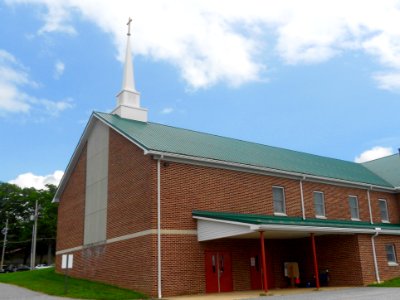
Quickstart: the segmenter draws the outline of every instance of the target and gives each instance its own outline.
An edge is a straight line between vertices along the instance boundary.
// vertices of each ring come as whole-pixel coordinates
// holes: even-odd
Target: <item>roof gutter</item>
[[[267,225],[261,225],[256,229],[258,230],[281,231],[297,231],[297,232],[332,233],[353,234],[357,233],[372,234],[376,233],[376,229],[353,228],[341,227],[335,227],[317,226],[301,225],[303,226],[295,225],[279,225],[269,224]],[[396,235],[400,235],[400,231],[388,230],[380,230],[380,234]]]
[[[306,180],[327,183],[335,183],[337,184],[355,187],[361,187],[368,190],[377,190],[393,192],[400,189],[400,188],[393,188],[357,182],[325,177],[294,172],[265,167],[261,167],[239,163],[223,161],[219,160],[185,155],[151,150],[147,153],[156,156],[153,158],[157,159],[162,156],[164,160],[179,162],[191,162],[203,165],[224,167],[230,169],[245,171],[250,171],[266,175],[276,175],[278,174],[283,177],[301,180]]]

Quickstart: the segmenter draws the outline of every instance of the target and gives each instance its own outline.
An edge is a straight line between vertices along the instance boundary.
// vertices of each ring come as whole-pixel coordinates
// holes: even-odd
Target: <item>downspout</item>
[[[303,177],[300,181],[300,185],[301,201],[302,217],[304,221],[306,219],[305,212],[304,198],[303,189],[303,185],[302,183],[305,178],[305,176],[303,176]]]
[[[376,279],[377,283],[379,283],[381,282],[380,279],[378,266],[376,254],[375,245],[375,237],[377,237],[378,236],[380,231],[381,231],[381,228],[375,228],[375,234],[371,237],[371,241],[372,245],[373,256],[375,271]]]
[[[161,170],[160,168],[162,156],[157,161],[157,280],[158,294],[158,298],[161,299],[162,298],[161,273],[161,190],[160,192],[161,186]]]
[[[371,207],[370,191],[372,188],[371,186],[368,190],[367,188],[367,195],[368,203],[369,211],[370,219],[370,223],[373,224],[372,208]]]

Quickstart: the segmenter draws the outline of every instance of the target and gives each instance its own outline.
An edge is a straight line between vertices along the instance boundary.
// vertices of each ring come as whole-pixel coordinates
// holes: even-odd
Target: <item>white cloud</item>
[[[170,107],[167,107],[161,110],[161,114],[169,114],[173,112],[174,110],[174,109]]]
[[[64,110],[73,107],[72,100],[54,101],[38,98],[28,94],[22,89],[26,87],[37,88],[38,84],[34,80],[30,79],[25,67],[10,53],[4,50],[0,49],[0,116],[11,113],[25,113],[25,114],[34,112],[36,115],[49,115],[53,116]]]
[[[124,26],[129,15],[133,18],[133,47],[136,54],[144,55],[156,60],[167,61],[177,67],[191,88],[204,88],[222,82],[237,86],[250,81],[263,80],[266,58],[273,54],[285,63],[294,65],[324,62],[347,51],[361,51],[373,57],[392,73],[400,72],[400,7],[395,0],[332,0],[328,1],[312,0],[295,1],[249,0],[245,1],[235,0],[188,0],[184,1],[162,0],[132,1],[85,0],[5,0],[9,4],[28,3],[46,6],[47,12],[42,15],[44,24],[39,33],[56,32],[76,33],[72,23],[72,14],[76,12],[82,17],[94,23],[107,33],[111,34],[122,58],[125,41]],[[379,84],[383,89],[388,86]],[[265,41],[267,35],[272,38]]]
[[[46,188],[45,184],[52,184],[58,186],[59,183],[64,173],[63,171],[58,170],[51,174],[43,176],[37,175],[36,175],[30,172],[18,175],[17,178],[13,179],[14,180],[9,181],[9,183],[18,185],[19,186],[23,188],[29,187],[33,187],[37,189],[44,189]]]
[[[380,88],[392,91],[400,91],[400,70],[397,72],[391,72],[375,74],[374,78]]]
[[[369,161],[383,157],[390,155],[394,153],[392,148],[390,147],[386,147],[376,146],[371,149],[365,151],[355,158],[355,162],[359,163],[363,163],[364,162]]]
[[[25,85],[35,85],[35,83],[29,81],[28,76],[26,72],[23,67],[19,64],[13,55],[1,49],[0,50],[0,111],[17,112],[28,112],[30,107],[26,100],[26,95],[20,92],[18,86]]]
[[[41,16],[46,20],[45,23],[37,32],[40,35],[47,33],[56,32],[62,32],[71,35],[75,35],[76,31],[72,25],[68,24],[71,16],[69,10],[66,10],[62,2],[63,1],[42,0],[36,1],[38,0],[5,0],[6,3],[11,4],[23,4],[28,3],[41,4],[45,4],[47,8],[47,13]]]
[[[59,79],[62,75],[64,72],[65,68],[65,64],[61,61],[57,61],[55,64],[55,70],[54,77],[57,79]]]

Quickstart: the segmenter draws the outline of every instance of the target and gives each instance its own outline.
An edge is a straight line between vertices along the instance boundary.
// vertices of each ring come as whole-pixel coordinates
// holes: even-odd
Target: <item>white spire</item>
[[[130,43],[130,25],[132,20],[133,19],[129,18],[128,23],[127,43],[124,67],[122,90],[117,96],[117,106],[112,113],[118,115],[123,118],[133,119],[138,121],[147,122],[147,109],[141,108],[140,105],[140,93],[137,92],[135,86],[133,66],[132,59],[132,55]]]
[[[128,90],[135,91],[135,87],[133,69],[132,61],[131,56],[130,37],[128,36],[126,51],[125,63],[124,68],[123,81],[122,90]]]
[[[130,28],[130,24],[132,20],[130,17],[129,20],[127,24],[128,25],[127,42],[125,60],[123,77],[123,81],[122,90],[126,90],[136,92],[135,85],[133,69],[131,45],[130,44],[130,35],[131,37]]]

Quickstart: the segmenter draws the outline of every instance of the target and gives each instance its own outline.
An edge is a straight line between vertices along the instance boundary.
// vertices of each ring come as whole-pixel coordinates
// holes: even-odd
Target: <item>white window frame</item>
[[[354,195],[349,195],[348,198],[348,204],[349,204],[351,220],[356,221],[360,221],[359,208],[359,206],[358,197]],[[355,199],[356,206],[354,209],[351,205],[351,203],[350,199]],[[357,217],[353,217],[352,210],[355,209],[356,209],[357,213]]]
[[[391,244],[386,244],[385,247],[386,256],[388,263],[389,266],[398,266],[396,251],[395,246],[392,242]],[[391,257],[392,255],[392,259]]]
[[[326,219],[325,203],[324,194],[323,192],[319,191],[313,191],[313,196],[314,208],[316,216],[316,218],[321,218]],[[322,195],[322,203],[317,205],[322,205],[322,214],[318,214],[316,207],[315,194],[319,194]]]
[[[286,211],[286,206],[285,191],[284,187],[280,186],[272,186],[272,191],[273,205],[274,215],[283,216],[287,216]],[[274,189],[278,189],[282,191],[283,201],[282,205],[283,211],[276,211],[274,195]]]
[[[378,199],[380,213],[381,221],[384,223],[390,223],[389,216],[387,201],[386,199]],[[380,203],[384,203],[385,205],[385,215],[386,213],[385,219],[382,215],[383,212],[381,207]]]

